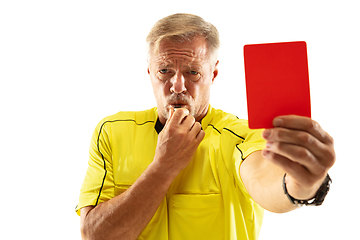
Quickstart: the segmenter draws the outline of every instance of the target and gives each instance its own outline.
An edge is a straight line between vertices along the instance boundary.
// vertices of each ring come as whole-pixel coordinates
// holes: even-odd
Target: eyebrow
[[[164,60],[166,61],[161,60],[157,62],[157,65],[161,68],[170,68],[175,66],[173,65],[175,65],[173,61],[169,60]],[[195,69],[200,69],[202,68],[202,64],[196,61],[192,61],[188,62],[185,66],[188,68]]]
[[[167,68],[175,66],[174,65],[174,63],[162,61],[163,62],[158,62],[160,63],[156,64],[162,68]]]
[[[200,63],[196,61],[191,61],[193,62],[189,62],[187,65],[191,68],[199,69],[203,67],[203,64],[200,64]]]

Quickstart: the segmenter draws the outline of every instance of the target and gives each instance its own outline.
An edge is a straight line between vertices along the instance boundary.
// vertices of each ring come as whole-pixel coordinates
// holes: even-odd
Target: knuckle
[[[317,122],[310,119],[308,119],[310,120],[306,122],[305,127],[307,131],[314,131],[314,130],[316,131],[319,127],[320,126]]]
[[[194,125],[194,127],[199,128],[200,127],[201,129],[201,124],[199,122],[195,122]]]
[[[188,135],[189,131],[188,128],[181,128],[179,131],[180,135],[184,137]]]
[[[201,132],[202,130],[201,124],[199,123],[200,124],[196,124],[196,130],[195,128],[196,132]]]
[[[309,134],[305,132],[301,132],[297,134],[299,135],[297,136],[300,142],[307,145],[313,144],[314,140],[312,136]]]
[[[327,173],[327,169],[323,167],[323,168],[320,169],[318,173],[318,176],[321,176],[322,179],[325,178],[325,177]]]
[[[172,124],[168,126],[168,130],[171,134],[175,134],[179,132],[179,129],[177,125],[176,124]]]
[[[200,144],[200,143],[203,139],[205,136],[205,132],[201,130],[197,136],[196,139],[198,140],[198,144]]]
[[[334,149],[329,149],[331,150],[327,151],[325,165],[326,163],[326,167],[330,167],[329,168],[333,166],[335,164],[336,156]]]
[[[336,159],[336,155],[335,150],[332,150],[331,153],[332,165],[331,166],[335,163]]]
[[[327,143],[328,142],[332,145],[334,145],[334,138],[328,134],[326,136]]]
[[[181,128],[177,129],[177,133],[176,131],[177,136],[181,138],[185,138],[187,135],[187,131],[184,130],[186,129]]]
[[[297,153],[300,159],[309,160],[313,160],[313,156],[310,151],[305,148],[301,148],[297,151],[299,152]]]
[[[195,121],[195,118],[191,115],[186,115],[186,118],[192,121]]]

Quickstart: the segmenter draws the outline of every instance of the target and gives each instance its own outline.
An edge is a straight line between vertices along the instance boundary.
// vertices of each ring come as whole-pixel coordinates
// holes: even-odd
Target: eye
[[[169,72],[169,70],[167,69],[161,69],[159,72],[163,74],[165,74]]]
[[[192,81],[197,81],[201,78],[201,74],[199,72],[192,70],[190,71],[188,71],[187,74],[188,78]]]

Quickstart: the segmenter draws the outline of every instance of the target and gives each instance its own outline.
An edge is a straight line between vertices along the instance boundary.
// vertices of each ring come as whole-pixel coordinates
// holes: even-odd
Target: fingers
[[[175,109],[174,108],[170,108],[169,113],[169,118],[173,117],[172,116],[175,111]]]
[[[275,128],[271,129],[266,129],[263,133],[264,139],[268,141],[268,145],[274,143],[273,150],[277,149],[280,155],[280,149],[292,148],[291,149],[294,153],[291,159],[297,158],[305,158],[310,153],[323,165],[330,168],[334,164],[335,158],[334,145],[334,141],[332,137],[320,127],[318,123],[309,118],[292,115],[288,116],[283,116],[275,118],[273,123]],[[295,148],[291,145],[302,147],[303,148]]]
[[[312,197],[322,183],[328,171],[335,162],[334,142],[331,136],[321,128],[318,123],[309,118],[292,115],[288,116],[282,116],[275,118],[273,122],[274,128],[270,129],[266,129],[263,133],[263,138],[267,141],[266,148],[262,151],[264,158],[282,168],[287,174],[287,180],[288,190],[293,197],[300,199],[307,199]]]
[[[283,116],[275,118],[273,123],[275,128],[271,129],[266,129],[263,133],[263,137],[267,142],[267,153],[271,152],[272,154],[268,155],[267,158],[273,161],[278,161],[279,165],[284,164],[283,169],[287,168],[290,164],[285,164],[284,160],[274,156],[280,156],[294,163],[300,164],[304,168],[310,173],[321,176],[325,174],[335,161],[335,155],[332,137],[321,128],[319,124],[309,118],[291,115],[292,116]]]
[[[301,180],[305,181],[308,177],[309,174],[306,168],[305,168],[299,163],[289,160],[288,158],[265,149],[262,153],[264,157],[268,159],[276,165],[284,169],[285,172],[293,176],[301,181]]]
[[[331,158],[331,153],[327,150],[331,149],[329,145],[325,144],[308,132],[283,128],[275,128],[273,129],[264,130],[263,135],[264,139],[268,140],[268,146],[273,145],[273,149],[279,154],[281,149],[288,150],[285,155],[290,158],[289,153],[303,158],[307,157],[310,153],[319,160]],[[290,148],[292,149],[287,149],[287,147]]]
[[[195,119],[194,117],[190,115],[186,115],[182,120],[180,123],[182,125],[187,128],[189,129],[187,130],[191,130],[191,129],[195,123]]]
[[[274,127],[280,127],[290,129],[303,131],[307,132],[312,135],[317,139],[322,142],[326,144],[333,144],[333,139],[328,133],[324,131],[318,123],[309,118],[300,116],[293,115],[289,115],[287,116],[281,116],[274,119],[273,123]]]
[[[179,124],[181,124],[185,118],[189,115],[189,110],[185,108],[177,108],[176,110],[172,108],[170,110],[170,119],[176,123]]]
[[[311,188],[318,180],[319,179],[318,175],[314,174],[312,174],[302,165],[296,162],[292,161],[285,157],[269,151],[264,149],[262,153],[265,158],[269,160],[276,165],[277,165],[283,169],[287,174],[291,176],[299,182],[301,182],[303,187]],[[324,176],[322,174],[321,180]],[[306,197],[303,199],[307,199]]]
[[[202,131],[200,122],[196,122],[194,117],[190,115],[188,110],[184,108],[179,108],[175,110],[175,109],[171,108],[169,114],[170,117],[166,123],[166,125],[171,125],[171,127],[176,127],[179,131],[179,127],[185,131],[189,131],[191,136],[196,139],[201,141],[204,137],[205,135],[204,131]]]
[[[311,174],[317,174],[321,175],[325,173],[326,167],[322,164],[322,160],[318,158],[307,149],[301,146],[297,146],[297,145],[280,142],[276,142],[274,143],[267,143],[267,147],[266,150],[274,154],[271,160],[275,162],[275,161],[279,161],[279,156],[291,162],[284,165],[283,169],[288,170],[288,165],[293,163],[300,164],[304,168]],[[281,158],[282,161],[279,163],[285,163]]]
[[[190,129],[191,134],[199,141],[203,141],[202,140],[205,136],[205,132],[203,131],[200,123],[199,122],[195,122],[192,126],[191,131]]]
[[[175,111],[175,109],[174,108],[170,108],[169,113],[169,117],[166,122],[164,128],[166,128],[170,125],[172,124],[179,125],[185,118],[185,117],[189,115],[189,111],[188,110],[184,108],[180,108]]]
[[[170,108],[168,116],[169,116],[165,123],[165,124],[164,128],[168,128],[166,127],[168,126],[171,119],[175,110],[172,108]]]

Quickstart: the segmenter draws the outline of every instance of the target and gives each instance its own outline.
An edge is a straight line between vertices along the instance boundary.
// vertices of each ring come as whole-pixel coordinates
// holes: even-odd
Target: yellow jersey
[[[199,146],[191,162],[175,179],[155,214],[138,239],[155,240],[177,240],[183,239],[190,240],[195,239],[218,240],[222,239],[231,240],[243,239],[254,240],[258,238],[263,216],[263,209],[250,197],[240,177],[240,165],[248,155],[265,147],[265,142],[261,136],[261,130],[249,130],[247,120],[242,120],[231,114],[213,108],[209,105],[208,113],[201,121],[202,128],[205,132],[205,137]],[[86,206],[95,206],[120,194],[130,187],[145,170],[153,160],[157,143],[158,135],[163,127],[158,118],[157,107],[146,111],[132,112],[121,112],[103,119],[95,129],[91,142],[89,163],[85,178],[80,193],[79,202],[76,208],[77,213],[80,214],[80,209]]]

